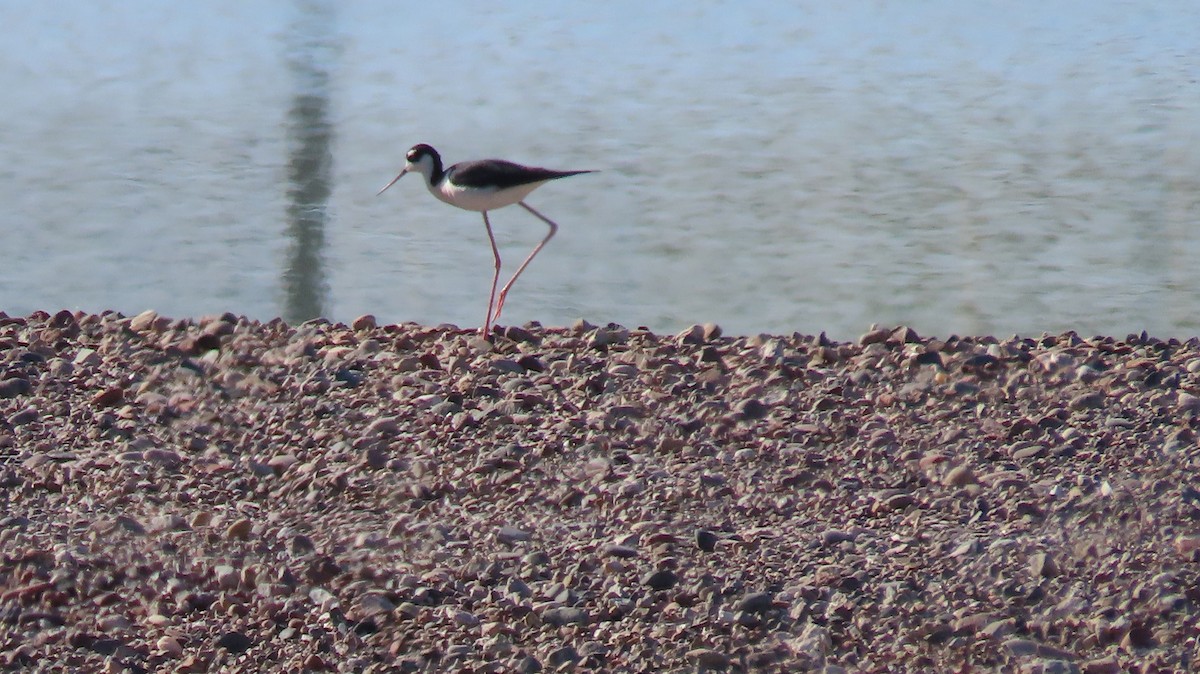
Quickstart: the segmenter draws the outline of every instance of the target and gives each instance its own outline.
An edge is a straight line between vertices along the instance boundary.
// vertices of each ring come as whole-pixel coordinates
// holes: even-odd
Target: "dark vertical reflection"
[[[283,278],[285,293],[284,317],[288,322],[298,323],[324,314],[327,288],[323,259],[324,237],[331,187],[333,130],[329,120],[330,90],[330,69],[336,57],[334,18],[335,0],[302,0],[296,3],[297,16],[285,38],[288,69],[292,78],[294,94],[287,116],[289,201],[287,210],[290,245]]]

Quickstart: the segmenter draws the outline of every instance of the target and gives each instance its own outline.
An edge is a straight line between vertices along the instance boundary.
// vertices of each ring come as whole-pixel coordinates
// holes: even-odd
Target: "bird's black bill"
[[[393,185],[408,172],[407,168],[400,172],[397,176],[380,190],[377,192],[377,196],[381,194]]]

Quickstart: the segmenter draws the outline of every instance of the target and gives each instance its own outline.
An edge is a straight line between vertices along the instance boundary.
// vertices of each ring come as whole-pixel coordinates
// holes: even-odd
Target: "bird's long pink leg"
[[[517,279],[537,254],[557,232],[558,225],[522,201],[518,204],[550,226],[550,231],[545,237],[531,252],[523,262],[512,277],[500,291],[494,318],[498,320],[508,292]],[[500,270],[497,266],[497,275]]]
[[[495,267],[493,279],[490,292],[487,313],[484,324],[481,328],[480,335],[486,338],[490,332],[493,318],[499,316],[499,309],[493,317],[492,309],[495,302],[498,279],[501,267],[501,259],[491,226],[486,211],[482,213],[494,257]]]

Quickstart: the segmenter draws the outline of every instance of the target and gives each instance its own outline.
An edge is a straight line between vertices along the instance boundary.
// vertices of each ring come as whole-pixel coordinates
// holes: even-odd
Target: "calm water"
[[[543,188],[528,200],[563,228],[516,286],[502,322],[564,324],[580,317],[668,331],[711,320],[733,333],[803,331],[852,338],[874,323],[905,323],[927,334],[1079,332],[1187,336],[1200,332],[1200,7],[1194,0],[1146,2],[618,2],[577,4],[348,1],[53,3],[11,0],[0,4],[0,309],[12,314],[62,307],[189,316],[229,310],[259,318],[376,315],[382,320],[479,325],[484,313],[492,260],[480,216],[436,202],[413,176],[376,198],[414,142],[434,143],[450,162],[492,155],[550,167],[604,169]],[[544,225],[517,208],[492,215],[509,271],[544,234]]]

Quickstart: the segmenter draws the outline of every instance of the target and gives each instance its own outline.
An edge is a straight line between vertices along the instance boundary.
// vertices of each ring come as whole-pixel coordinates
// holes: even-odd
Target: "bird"
[[[486,338],[491,331],[494,321],[499,319],[507,295],[517,279],[558,230],[557,224],[523,201],[531,192],[550,181],[577,175],[597,172],[593,170],[557,170],[527,166],[500,159],[489,159],[461,162],[444,169],[441,155],[430,145],[422,143],[413,146],[406,152],[406,163],[402,171],[376,194],[381,194],[410,172],[422,174],[429,191],[439,200],[462,209],[481,212],[493,253],[495,266],[486,316],[479,334]],[[549,226],[549,232],[533,249],[499,292],[498,301],[496,292],[502,262],[487,212],[515,204],[519,205]]]

